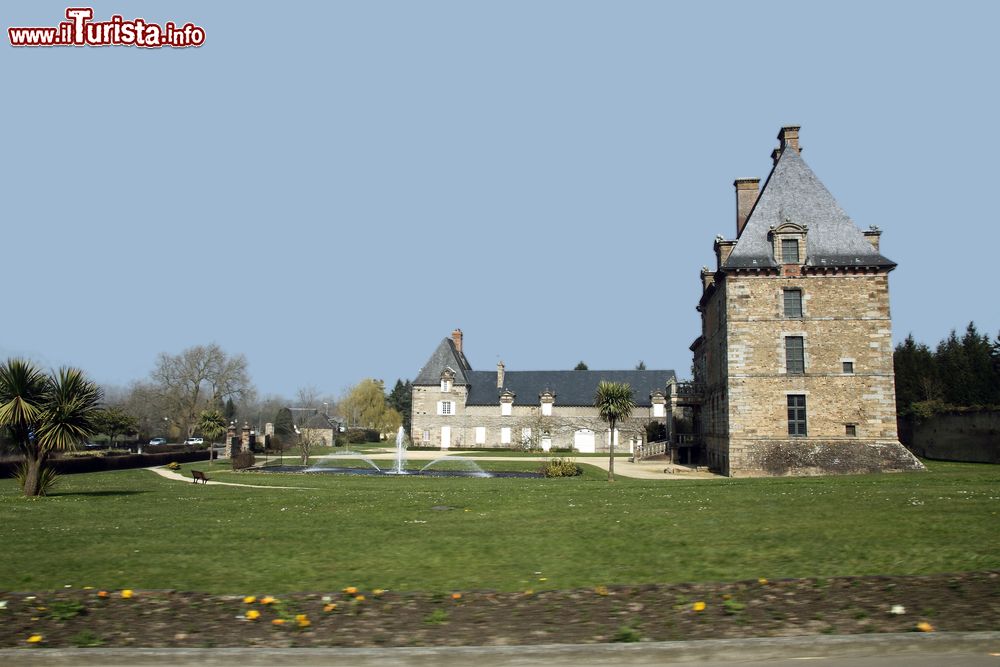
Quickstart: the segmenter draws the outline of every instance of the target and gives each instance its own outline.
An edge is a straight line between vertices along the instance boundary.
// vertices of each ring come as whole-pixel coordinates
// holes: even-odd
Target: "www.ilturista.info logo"
[[[134,46],[148,48],[170,47],[174,48],[199,47],[206,41],[205,29],[189,22],[179,27],[172,20],[164,24],[148,23],[142,18],[126,20],[120,15],[114,15],[107,21],[92,22],[94,13],[91,7],[70,7],[64,12],[67,20],[54,27],[8,27],[8,34],[11,45],[17,47],[88,46]]]

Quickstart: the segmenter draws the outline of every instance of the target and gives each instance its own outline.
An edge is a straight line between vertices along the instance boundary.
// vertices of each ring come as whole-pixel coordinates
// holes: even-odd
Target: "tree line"
[[[894,358],[897,412],[900,416],[925,416],[956,407],[1000,406],[1000,334],[994,339],[978,331],[974,323],[970,322],[961,338],[954,329],[933,350],[925,344],[916,342],[911,334],[894,349]]]

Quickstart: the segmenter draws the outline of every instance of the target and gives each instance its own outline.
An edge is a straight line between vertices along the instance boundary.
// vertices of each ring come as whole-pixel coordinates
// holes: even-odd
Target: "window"
[[[449,401],[438,401],[438,415],[453,415],[453,402]]]
[[[510,444],[511,440],[511,427],[501,427],[501,444]]]
[[[842,370],[844,374],[854,374],[854,365],[853,361],[842,361]]]
[[[448,379],[441,379],[441,392],[447,393],[451,391],[452,381]]]
[[[787,374],[804,374],[804,340],[802,336],[785,336],[786,370]]]
[[[856,424],[845,424],[845,435],[849,437],[856,437],[857,435]]]
[[[653,417],[665,417],[665,404],[657,403],[653,403]]]
[[[501,402],[501,416],[510,416],[512,408],[512,403],[508,402]]]
[[[797,239],[781,239],[782,257],[782,264],[792,264],[799,263],[799,243]]]
[[[422,439],[425,443],[430,441],[430,431],[425,429],[422,433]]]
[[[800,289],[785,289],[783,292],[783,300],[784,316],[788,318],[802,318],[802,293]]]
[[[475,444],[480,445],[485,444],[486,440],[486,427],[475,427]]]
[[[807,435],[806,408],[806,395],[787,395],[788,424],[788,432],[791,437],[803,437]]]

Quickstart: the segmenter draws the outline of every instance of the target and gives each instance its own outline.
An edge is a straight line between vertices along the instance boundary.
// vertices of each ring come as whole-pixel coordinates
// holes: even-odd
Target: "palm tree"
[[[86,379],[82,371],[72,368],[63,368],[47,375],[26,360],[13,358],[0,365],[0,428],[6,428],[15,447],[24,456],[24,496],[35,496],[43,494],[42,476],[48,455],[53,451],[72,449],[99,431],[95,425],[103,392],[95,384]]]
[[[226,433],[228,423],[225,416],[220,410],[214,409],[202,411],[198,424],[199,431],[208,438],[211,442],[209,450],[210,454],[209,460],[212,460],[214,453],[214,447],[217,439],[222,435]]]
[[[610,425],[610,450],[608,476],[608,481],[614,482],[614,436],[617,423],[626,420],[630,417],[635,406],[631,386],[625,383],[601,381],[598,386],[594,404],[599,410],[600,417]]]

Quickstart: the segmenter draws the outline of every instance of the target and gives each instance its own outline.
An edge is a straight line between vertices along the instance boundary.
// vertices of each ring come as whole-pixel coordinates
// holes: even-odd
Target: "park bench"
[[[207,484],[208,478],[204,472],[196,470],[191,470],[191,474],[193,479],[193,483],[197,483],[200,481]]]

